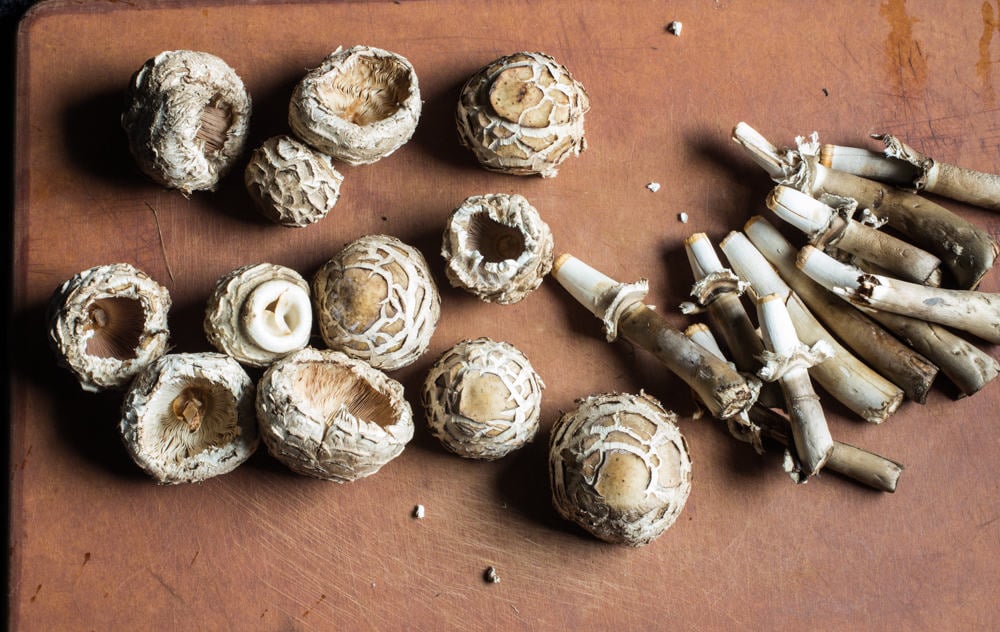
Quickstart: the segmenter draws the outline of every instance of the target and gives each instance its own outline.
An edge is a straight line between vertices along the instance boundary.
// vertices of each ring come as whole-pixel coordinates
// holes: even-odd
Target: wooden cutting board
[[[699,230],[717,241],[763,209],[769,181],[728,138],[741,119],[781,144],[817,129],[826,141],[865,145],[871,132],[890,131],[943,160],[999,172],[1000,5],[909,0],[762,3],[722,1],[465,2],[404,0],[297,4],[201,2],[49,2],[32,9],[20,28],[18,46],[11,469],[10,624],[16,630],[649,629],[984,629],[994,625],[1000,586],[999,384],[960,401],[942,380],[923,406],[909,402],[880,427],[863,423],[832,402],[826,406],[835,437],[891,457],[907,466],[896,494],[873,493],[831,473],[797,487],[780,470],[780,454],[759,457],[697,411],[685,386],[642,351],[603,341],[599,324],[550,280],[519,305],[491,306],[447,285],[438,251],[446,217],[467,195],[516,191],[531,200],[554,231],[556,244],[620,280],[650,279],[650,300],[677,326],[692,322],[676,310],[692,284],[681,240]],[[309,276],[348,240],[374,232],[394,234],[425,252],[442,291],[442,318],[428,355],[398,373],[417,412],[417,434],[403,455],[372,477],[344,486],[294,475],[262,451],[236,472],[201,484],[159,488],[131,463],[116,433],[120,393],[84,394],[47,349],[43,315],[48,298],[61,281],[92,265],[124,260],[148,272],[172,292],[171,326],[175,351],[209,350],[199,327],[206,298],[218,276],[257,260],[288,265]],[[130,74],[163,49],[196,49],[218,54],[239,72],[253,96],[252,143],[287,130],[286,105],[295,82],[335,47],[374,45],[404,54],[416,67],[425,104],[417,135],[397,153],[371,166],[346,168],[341,200],[329,218],[306,229],[283,229],[257,217],[236,173],[215,193],[182,197],[141,177],[128,154],[118,122]],[[646,390],[678,413],[694,459],[693,491],[680,519],[662,538],[639,550],[603,544],[558,517],[550,503],[546,465],[548,430],[561,411],[591,392]],[[562,61],[589,90],[588,149],[551,180],[488,174],[458,143],[452,119],[459,89],[469,74],[495,57],[520,50],[542,50]],[[525,351],[546,383],[541,434],[528,447],[496,463],[472,462],[447,454],[426,431],[416,395],[433,358],[460,339],[483,336],[505,340]],[[996,236],[1000,227],[995,214],[945,203]],[[664,29],[672,19],[684,23],[679,38]],[[488,566],[496,567],[501,583],[483,581]],[[424,520],[411,517],[417,503],[427,507]],[[1000,290],[995,272],[982,289]]]

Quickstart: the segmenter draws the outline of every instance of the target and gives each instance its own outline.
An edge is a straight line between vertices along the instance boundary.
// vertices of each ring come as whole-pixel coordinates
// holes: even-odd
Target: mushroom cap
[[[262,367],[291,352],[308,345],[312,324],[312,315],[309,297],[309,285],[296,271],[283,266],[267,263],[245,265],[221,277],[207,303],[203,326],[208,341],[219,351],[246,365]],[[250,321],[268,315],[273,322],[269,330],[287,344],[278,349],[262,345],[248,326]],[[264,284],[278,282],[282,285],[275,291],[269,292],[264,305],[254,300],[255,292],[269,290]],[[286,294],[295,294],[284,301]]]
[[[178,189],[186,195],[198,190],[214,190],[218,182],[233,166],[245,147],[251,111],[251,99],[240,77],[222,59],[209,53],[185,50],[164,51],[148,60],[133,76],[129,92],[129,103],[122,117],[122,125],[127,135],[131,152],[143,172],[163,186]]]
[[[400,454],[413,435],[414,426],[411,408],[405,399],[402,385],[366,363],[335,351],[306,348],[277,361],[265,373],[258,386],[257,413],[263,439],[272,455],[297,473],[343,483],[371,475]]]
[[[368,235],[350,243],[320,268],[313,281],[313,295],[315,316],[322,338],[327,346],[384,370],[394,370],[411,364],[427,350],[440,316],[440,297],[425,259],[419,251],[394,237],[386,235]]]
[[[77,274],[60,285],[51,298],[48,309],[49,341],[60,363],[72,371],[83,389],[92,392],[126,385],[133,377],[166,352],[169,335],[167,316],[171,303],[169,292],[145,273],[125,262],[92,267]]]
[[[553,236],[548,226],[541,218],[537,210],[521,195],[500,193],[468,197],[451,215],[444,233],[441,253],[446,263],[446,275],[452,285],[467,290],[487,302],[509,304],[518,302],[539,286],[553,266]]]
[[[479,338],[460,342],[443,353],[431,368],[424,382],[422,401],[431,433],[447,448],[459,456],[487,460],[498,459],[521,447],[533,438],[538,430],[543,382],[523,353],[508,343]]]
[[[244,173],[245,185],[258,210],[266,217],[279,224],[291,227],[302,227],[316,222],[325,217],[333,208],[338,200],[343,177],[335,168],[329,156],[314,150],[291,136],[279,135],[266,140],[252,153]]]
[[[290,102],[288,120],[294,134],[311,146],[351,165],[369,164],[388,156],[410,139],[416,129],[422,106],[417,76],[410,62],[401,55],[374,47],[357,46],[347,49],[338,48],[306,75],[295,88]]]
[[[589,109],[589,96],[581,83],[574,79],[566,68],[549,55],[537,52],[520,52],[501,57],[476,72],[463,86],[456,112],[456,122],[461,142],[474,153],[481,165],[488,170],[517,175],[538,175],[554,178],[560,165],[571,155],[577,155],[585,149],[584,116]]]
[[[254,411],[254,386],[249,376],[235,360],[222,354],[205,352],[164,355],[136,377],[125,396],[119,428],[126,448],[135,462],[161,484],[198,482],[233,470],[253,454],[259,442]]]
[[[563,414],[553,427],[550,442],[549,468],[553,502],[559,513],[605,541],[637,546],[649,543],[672,525],[681,511],[690,492],[691,466],[687,445],[675,423],[675,415],[667,411],[652,397],[641,393],[594,395],[578,401],[576,408]]]

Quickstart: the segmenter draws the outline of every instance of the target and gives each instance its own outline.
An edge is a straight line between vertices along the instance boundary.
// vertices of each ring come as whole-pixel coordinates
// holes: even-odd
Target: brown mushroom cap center
[[[232,107],[222,99],[221,95],[216,95],[205,105],[200,114],[200,125],[196,134],[196,138],[204,143],[206,154],[210,156],[221,152],[228,137],[228,131],[233,121]]]
[[[333,299],[341,305],[340,317],[343,326],[353,333],[367,330],[381,318],[383,305],[389,293],[389,288],[385,279],[369,270],[361,268],[348,268],[335,286]]]
[[[87,319],[84,325],[84,330],[92,333],[86,344],[86,354],[101,358],[112,358],[120,360],[127,360],[137,357],[136,351],[145,328],[145,314],[141,303],[138,299],[118,297],[109,297],[95,300],[87,306]]]
[[[341,73],[328,73],[318,85],[317,91],[324,104],[334,115],[358,126],[364,126],[388,118],[398,111],[406,100],[411,86],[408,69],[397,60],[386,57],[366,57],[356,57]]]
[[[509,417],[506,411],[512,407],[510,390],[500,377],[491,373],[474,372],[465,376],[462,382],[458,405],[458,412],[465,417],[481,423],[485,423]]]
[[[344,410],[354,417],[384,427],[395,424],[398,420],[398,413],[390,398],[381,392],[363,378],[344,366],[321,362],[309,362],[300,366],[292,379],[294,399],[303,403],[303,408],[312,416],[326,420],[329,425],[338,413]]]
[[[468,229],[468,246],[479,252],[487,262],[497,263],[507,260],[517,259],[524,251],[526,247],[525,237],[520,230],[501,223],[490,217],[486,211],[476,213],[470,217]]]
[[[650,473],[646,463],[637,455],[627,451],[613,450],[604,454],[604,458],[598,472],[595,488],[609,506],[615,510],[624,511],[643,507],[646,500],[646,492],[650,483]]]

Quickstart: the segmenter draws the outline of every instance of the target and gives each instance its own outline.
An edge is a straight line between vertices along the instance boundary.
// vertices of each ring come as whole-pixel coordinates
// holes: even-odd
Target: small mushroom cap
[[[166,187],[178,189],[186,195],[199,190],[214,190],[219,180],[230,170],[245,148],[251,110],[251,100],[240,77],[221,59],[209,53],[185,50],[164,51],[147,61],[133,76],[129,94],[129,104],[122,117],[122,125],[127,135],[131,151],[140,169],[150,177]]]
[[[533,438],[538,430],[543,383],[524,354],[508,343],[479,338],[460,342],[442,354],[431,368],[424,382],[422,400],[430,430],[449,450],[464,457],[488,460],[498,459],[521,447]]]
[[[544,277],[553,267],[553,239],[551,231],[538,212],[523,196],[516,194],[489,194],[468,197],[451,215],[443,237],[442,254],[446,263],[446,275],[452,285],[465,289],[485,301],[503,304],[517,303],[540,285]]]
[[[244,174],[245,185],[258,210],[266,217],[279,224],[291,227],[303,227],[316,222],[325,217],[333,208],[338,200],[343,177],[335,168],[329,156],[316,151],[291,136],[283,135],[268,138],[252,153]]]
[[[171,301],[168,291],[145,273],[125,262],[92,267],[77,274],[59,286],[51,298],[48,311],[49,341],[60,362],[74,373],[83,389],[92,392],[126,385],[133,377],[166,352],[169,335],[167,316]]]
[[[576,408],[567,412],[556,422],[551,435],[549,464],[553,503],[562,517],[575,522],[599,538],[609,542],[638,546],[649,543],[672,525],[681,511],[690,492],[691,466],[687,445],[675,423],[675,415],[665,410],[653,397],[641,394],[596,394],[579,401]]]
[[[313,282],[314,315],[326,346],[367,362],[378,368],[389,371],[409,365],[426,351],[440,316],[440,297],[423,254],[394,237],[385,235],[369,235],[349,243],[317,272]]]
[[[208,301],[203,325],[207,339],[216,349],[247,365],[262,367],[285,355],[308,345],[312,327],[312,314],[308,283],[295,271],[286,267],[268,263],[247,265],[227,273],[218,282]]]
[[[125,447],[138,465],[160,483],[169,484],[197,482],[232,471],[253,454],[259,443],[254,406],[254,388],[251,379],[235,360],[218,353],[183,353],[165,355],[151,365],[133,381],[124,399],[120,431]]]
[[[339,48],[305,76],[295,88],[290,103],[288,121],[294,134],[311,146],[351,165],[369,164],[388,156],[408,141],[415,131],[422,107],[417,76],[410,62],[402,56],[379,48],[358,46],[346,49]]]
[[[589,98],[582,84],[573,78],[565,67],[547,54],[535,52],[519,52],[498,59],[476,72],[463,87],[457,108],[456,121],[462,144],[471,150],[485,169],[509,174],[554,177],[560,165],[571,155],[577,155],[585,149],[584,116],[590,107]]]
[[[276,362],[265,373],[258,386],[257,413],[262,436],[271,454],[295,472],[337,482],[349,482],[372,474],[400,454],[413,435],[414,427],[411,408],[405,399],[402,385],[366,363],[335,351],[306,348]]]

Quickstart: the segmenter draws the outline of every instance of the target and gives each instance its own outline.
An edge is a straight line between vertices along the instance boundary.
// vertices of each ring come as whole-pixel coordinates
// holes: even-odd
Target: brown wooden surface
[[[1000,486],[996,478],[998,384],[959,402],[946,382],[937,384],[924,407],[909,402],[880,428],[852,419],[835,403],[827,406],[834,435],[901,461],[907,468],[894,495],[874,493],[830,474],[798,488],[781,473],[777,455],[761,459],[695,412],[687,388],[640,351],[604,343],[598,324],[551,281],[517,306],[491,306],[447,286],[438,252],[444,220],[467,194],[521,192],[535,204],[554,231],[558,247],[623,280],[651,279],[650,300],[679,325],[689,322],[675,310],[692,282],[680,242],[690,232],[705,231],[716,241],[762,207],[769,182],[727,137],[739,119],[783,143],[816,129],[830,142],[864,143],[869,132],[889,131],[940,158],[988,171],[1000,171],[997,95],[1000,5],[911,1],[797,3],[707,2],[478,2],[405,0],[396,2],[240,5],[58,2],[39,6],[22,23],[18,46],[10,622],[17,630],[248,629],[762,629],[985,629],[994,625],[1000,588]],[[177,351],[208,349],[199,327],[203,305],[215,279],[238,265],[267,259],[310,274],[345,242],[370,232],[390,232],[424,250],[442,287],[443,313],[430,353],[397,374],[415,407],[422,377],[437,354],[463,337],[488,336],[509,341],[525,352],[546,381],[542,432],[532,445],[497,463],[471,462],[446,454],[421,424],[405,453],[372,478],[342,486],[295,476],[262,452],[232,474],[197,485],[157,487],[132,465],[116,434],[120,394],[85,395],[54,361],[44,339],[44,305],[58,282],[91,265],[125,260],[147,271],[172,291],[171,327]],[[163,50],[185,48],[215,52],[238,70],[254,97],[253,141],[286,131],[286,101],[300,76],[339,44],[380,46],[406,55],[417,69],[426,109],[414,139],[391,157],[371,166],[346,169],[341,201],[327,220],[301,231],[272,226],[254,214],[237,173],[218,192],[183,198],[142,178],[129,158],[118,122],[125,84],[145,59]],[[589,393],[644,388],[679,413],[695,464],[693,491],[676,526],[641,550],[605,545],[558,518],[549,502],[546,463],[548,428],[562,410]],[[458,88],[475,69],[503,53],[543,49],[565,63],[590,92],[589,149],[552,180],[508,177],[481,171],[457,142],[452,119]],[[996,215],[948,204],[995,235],[1000,227]],[[502,583],[486,584],[482,571],[495,565]],[[670,19],[684,22],[680,38],[664,31]],[[417,503],[427,506],[425,520],[410,517]],[[1000,290],[995,271],[983,288]]]

